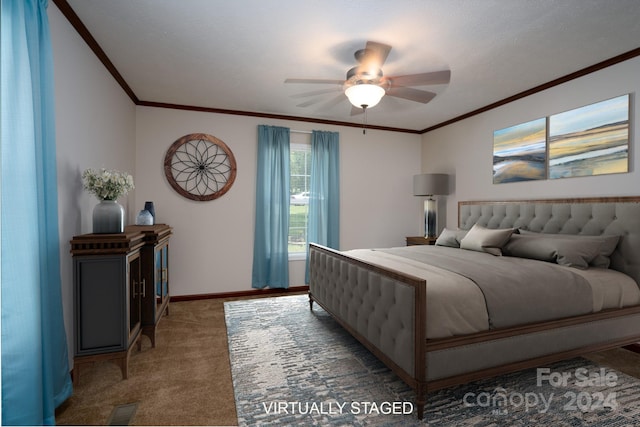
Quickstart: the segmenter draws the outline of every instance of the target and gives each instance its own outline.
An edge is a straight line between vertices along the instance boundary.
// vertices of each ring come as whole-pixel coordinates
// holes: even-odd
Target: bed
[[[338,251],[310,243],[309,299],[311,310],[316,302],[414,390],[418,417],[422,419],[427,393],[434,390],[638,342],[640,335],[640,197],[564,199],[517,201],[463,201],[458,204],[458,229],[447,230],[439,237],[437,246],[420,246],[372,250]],[[540,279],[532,270],[550,270]],[[481,272],[468,271],[475,264]],[[462,284],[452,285],[458,275]],[[422,266],[429,258],[432,265]]]

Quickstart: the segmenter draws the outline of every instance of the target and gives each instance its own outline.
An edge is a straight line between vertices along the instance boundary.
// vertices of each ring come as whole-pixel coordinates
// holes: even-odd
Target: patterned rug
[[[608,368],[603,368],[581,358],[429,393],[423,423],[416,418],[413,391],[350,335],[316,304],[311,313],[306,295],[225,302],[225,313],[238,421],[240,426],[268,425],[403,426],[421,425],[440,426],[632,426],[640,425],[640,380]]]

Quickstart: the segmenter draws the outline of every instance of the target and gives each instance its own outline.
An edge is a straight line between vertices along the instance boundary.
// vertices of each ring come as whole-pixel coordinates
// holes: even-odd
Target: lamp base
[[[431,197],[424,201],[425,221],[425,238],[435,238],[437,234],[437,206],[436,201]]]

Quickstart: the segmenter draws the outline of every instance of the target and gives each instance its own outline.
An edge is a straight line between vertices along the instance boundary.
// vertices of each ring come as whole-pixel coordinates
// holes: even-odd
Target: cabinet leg
[[[76,362],[74,362],[73,375],[73,384],[74,386],[78,386],[79,384],[80,372],[80,368],[81,364]]]
[[[128,365],[130,353],[133,347],[133,343],[129,349],[130,350],[119,352],[95,354],[96,355],[78,356],[74,357],[73,382],[74,386],[79,385],[81,370],[84,370],[85,365],[89,364],[93,364],[96,362],[107,361],[113,363],[121,369],[123,379],[128,379]]]
[[[116,362],[119,366],[121,370],[123,379],[128,379],[128,353],[127,356],[117,359]]]
[[[156,346],[156,330],[155,326],[148,326],[142,329],[142,335],[146,336],[150,339],[152,347],[153,348],[157,347]]]

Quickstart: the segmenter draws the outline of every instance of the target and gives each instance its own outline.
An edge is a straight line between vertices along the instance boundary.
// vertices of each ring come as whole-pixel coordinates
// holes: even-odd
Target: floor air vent
[[[120,405],[114,408],[108,420],[107,425],[113,426],[130,425],[131,422],[136,412],[138,404],[133,402],[132,404],[128,404]]]

